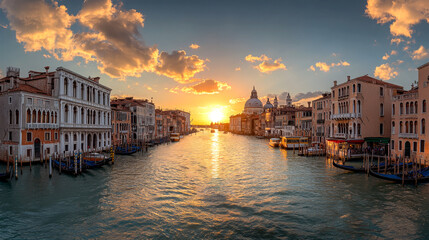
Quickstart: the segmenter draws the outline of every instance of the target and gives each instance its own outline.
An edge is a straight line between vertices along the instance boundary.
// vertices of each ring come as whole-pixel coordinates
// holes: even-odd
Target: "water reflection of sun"
[[[214,178],[218,178],[219,162],[219,156],[220,152],[219,145],[219,137],[218,132],[217,132],[212,135],[211,153],[212,157],[212,177]]]

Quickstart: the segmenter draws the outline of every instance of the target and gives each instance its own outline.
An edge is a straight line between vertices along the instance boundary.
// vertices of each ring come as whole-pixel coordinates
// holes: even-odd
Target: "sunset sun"
[[[209,114],[209,118],[211,122],[220,122],[224,117],[224,113],[220,110],[222,109],[217,108],[215,109],[213,109]]]

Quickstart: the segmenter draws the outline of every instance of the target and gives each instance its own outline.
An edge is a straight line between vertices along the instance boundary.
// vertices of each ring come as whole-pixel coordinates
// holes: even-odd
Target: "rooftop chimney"
[[[49,69],[51,67],[48,66],[43,67],[45,68],[47,75],[49,71]]]
[[[311,107],[311,102],[309,101],[308,103],[307,101],[308,107]]]
[[[337,86],[337,81],[335,79],[334,84],[334,86]]]
[[[101,77],[97,77],[93,78],[94,81],[98,83],[100,78]]]
[[[350,76],[347,76],[347,81],[350,81]]]

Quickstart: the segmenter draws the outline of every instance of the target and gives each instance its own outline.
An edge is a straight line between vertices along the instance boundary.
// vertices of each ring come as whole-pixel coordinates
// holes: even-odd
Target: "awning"
[[[355,139],[351,140],[347,140],[348,143],[362,143],[365,141],[362,139]]]
[[[332,142],[339,143],[345,142],[345,140],[343,139],[327,139],[328,142]]]
[[[368,138],[364,138],[364,141],[368,143],[376,143],[389,144],[390,140],[390,138],[376,137],[366,137]]]

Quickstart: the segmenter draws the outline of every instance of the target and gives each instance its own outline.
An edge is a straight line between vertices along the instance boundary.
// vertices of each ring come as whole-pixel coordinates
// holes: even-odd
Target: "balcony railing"
[[[418,138],[418,134],[412,133],[399,133],[399,138],[405,138],[416,139]]]
[[[58,124],[48,123],[26,123],[26,129],[58,129],[59,127],[59,125]]]
[[[349,97],[349,94],[345,94],[347,95],[338,96],[338,100],[340,100],[345,99]]]
[[[361,113],[343,113],[341,114],[332,114],[331,116],[331,120],[342,119],[348,119],[357,118],[361,118]]]

